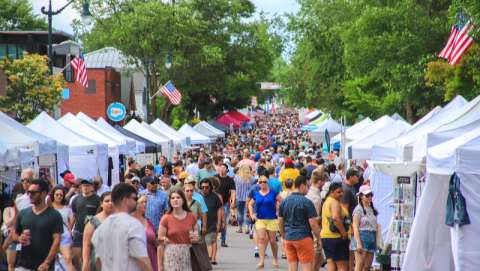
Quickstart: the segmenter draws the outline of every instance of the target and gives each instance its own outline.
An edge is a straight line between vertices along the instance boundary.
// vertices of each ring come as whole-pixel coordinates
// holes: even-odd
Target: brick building
[[[134,108],[135,112],[138,116],[143,117],[145,109],[144,98],[145,78],[142,72],[134,65],[117,49],[111,47],[107,47],[89,53],[84,56],[85,64],[87,68],[88,86],[86,89],[76,82],[67,84],[68,98],[63,101],[60,106],[61,116],[69,112],[74,114],[82,112],[93,118],[101,117],[106,118],[106,111],[110,103],[117,102],[123,103],[128,109]]]

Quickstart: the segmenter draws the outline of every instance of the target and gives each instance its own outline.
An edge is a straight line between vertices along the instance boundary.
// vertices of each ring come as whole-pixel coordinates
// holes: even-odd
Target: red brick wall
[[[78,83],[67,83],[66,87],[70,89],[70,99],[63,101],[60,106],[61,114],[64,115],[69,112],[76,115],[78,112],[82,112],[93,118],[101,117],[106,118],[106,110],[109,104],[115,101],[120,101],[121,96],[120,86],[121,82],[119,73],[109,67],[104,69],[87,69],[87,76],[89,80],[96,80],[96,93],[90,93]],[[112,84],[115,85],[115,92],[112,96]]]

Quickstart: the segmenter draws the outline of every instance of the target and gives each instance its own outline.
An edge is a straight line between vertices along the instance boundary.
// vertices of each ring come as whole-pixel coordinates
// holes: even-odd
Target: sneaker
[[[221,247],[227,247],[229,246],[225,243],[227,242],[222,242],[221,245]]]
[[[255,248],[254,252],[254,256],[255,258],[259,258],[259,253],[258,248]]]

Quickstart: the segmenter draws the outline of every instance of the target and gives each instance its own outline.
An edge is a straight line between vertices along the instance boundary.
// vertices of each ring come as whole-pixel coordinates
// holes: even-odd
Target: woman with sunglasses
[[[372,191],[368,185],[362,185],[359,190],[358,197],[359,197],[358,204],[353,212],[353,228],[354,238],[351,243],[351,250],[355,251],[355,271],[364,271],[369,270],[372,263],[374,254],[376,250],[377,217],[378,213],[374,207],[372,201],[373,195]]]
[[[62,255],[68,271],[72,271],[75,270],[72,261],[72,252],[71,248],[72,244],[72,238],[71,231],[73,227],[74,223],[74,218],[72,209],[66,205],[65,191],[62,187],[58,186],[53,188],[50,194],[50,198],[53,209],[54,208],[61,214],[63,222],[63,233],[61,237],[60,252]]]
[[[197,221],[199,220],[201,221],[203,217],[204,213],[202,212],[202,208],[200,203],[194,199],[193,198],[193,194],[195,191],[194,185],[193,185],[189,183],[184,185],[184,190],[187,202],[188,205],[190,210],[195,217]]]
[[[113,204],[111,196],[111,192],[106,192],[101,195],[100,200],[101,203],[98,214],[88,219],[86,223],[83,236],[82,257],[83,260],[82,265],[82,271],[93,271],[97,270],[95,263],[95,255],[93,247],[91,244],[91,240],[93,235],[95,231],[100,225],[109,215],[113,214]]]
[[[250,216],[255,223],[257,238],[257,242],[259,249],[259,262],[257,265],[257,269],[264,268],[265,252],[269,242],[270,244],[273,256],[273,267],[278,269],[278,246],[276,240],[276,234],[279,230],[277,219],[278,208],[281,200],[280,196],[273,190],[269,188],[267,176],[260,176],[258,182],[260,189],[255,192],[251,200],[249,201],[248,208]],[[254,204],[255,208],[256,212],[254,212]]]
[[[340,201],[343,195],[342,183],[335,182],[331,183],[322,207],[322,221],[321,219],[322,227],[320,234],[325,255],[327,259],[327,271],[348,271],[349,251],[349,247],[348,230],[349,226],[344,223],[348,215],[348,210],[340,205]]]

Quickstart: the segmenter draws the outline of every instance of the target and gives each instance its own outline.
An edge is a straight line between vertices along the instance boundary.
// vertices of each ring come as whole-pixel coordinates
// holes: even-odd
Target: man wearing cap
[[[282,187],[284,191],[286,189],[285,184],[285,180],[288,179],[295,180],[300,174],[299,170],[295,168],[294,169],[294,164],[292,159],[290,158],[286,158],[285,161],[284,169],[280,171],[279,178],[279,179],[282,184]]]
[[[185,184],[189,184],[193,186],[195,190],[193,191],[192,198],[197,202],[200,204],[203,215],[201,219],[199,219],[199,222],[202,227],[202,235],[206,234],[207,227],[206,229],[207,214],[208,208],[202,195],[197,190],[196,182],[195,177],[190,175],[186,178],[185,183]]]
[[[74,175],[69,171],[63,175],[63,181],[64,179],[63,186],[67,192],[68,191],[66,195],[65,196],[66,201],[67,199],[67,203],[76,193],[77,195],[78,187],[78,183],[77,183]]]
[[[72,210],[74,214],[75,219],[75,223],[73,233],[72,258],[74,264],[77,270],[80,270],[81,264],[81,259],[82,255],[81,253],[83,242],[83,234],[86,220],[88,216],[94,216],[97,212],[100,205],[100,198],[95,192],[93,185],[93,181],[90,179],[80,179],[80,185],[81,193],[73,199],[72,204]]]
[[[158,189],[157,179],[151,176],[146,176],[142,178],[142,183],[146,183],[146,190],[141,193],[147,196],[147,202],[145,212],[145,217],[149,219],[155,227],[155,232],[159,231],[158,230],[159,224],[163,214],[167,211],[168,205],[167,199],[168,197],[167,193]]]
[[[210,158],[206,158],[204,161],[204,167],[197,172],[196,179],[200,181],[206,178],[212,177],[216,175],[217,173],[213,165],[212,159]]]

